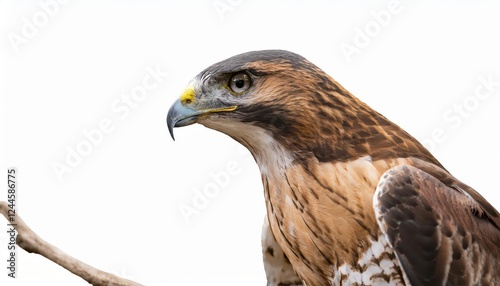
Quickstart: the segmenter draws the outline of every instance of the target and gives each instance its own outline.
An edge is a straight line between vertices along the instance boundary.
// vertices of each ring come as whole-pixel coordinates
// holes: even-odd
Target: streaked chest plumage
[[[269,220],[272,231],[300,277],[306,281],[308,286],[315,285],[405,285],[399,263],[390,246],[380,234],[372,206],[373,194],[381,175],[389,168],[404,163],[405,159],[386,161],[372,162],[370,157],[364,157],[354,161],[343,163],[326,163],[290,166],[283,174],[263,174],[263,179]]]

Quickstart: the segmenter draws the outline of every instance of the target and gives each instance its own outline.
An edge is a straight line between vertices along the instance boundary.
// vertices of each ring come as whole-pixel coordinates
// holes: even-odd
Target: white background
[[[0,1],[2,73],[1,79],[2,135],[1,173],[12,165],[19,169],[19,191],[18,210],[30,227],[46,240],[72,255],[98,268],[124,276],[147,285],[265,285],[260,248],[260,230],[265,211],[259,172],[250,155],[227,136],[199,126],[177,129],[175,143],[169,136],[165,120],[168,109],[192,77],[212,63],[244,51],[275,48],[290,50],[301,54],[322,68],[354,94],[421,140],[428,142],[434,131],[442,134],[431,150],[452,174],[474,187],[499,209],[500,203],[498,182],[500,103],[500,86],[496,86],[488,98],[479,100],[474,96],[481,77],[500,82],[499,1],[430,3],[426,1],[395,3],[401,7],[382,25],[374,22],[380,10],[387,10],[388,1],[318,1],[314,2],[286,1],[268,3],[263,1],[71,1],[51,7],[52,15],[44,17],[43,5],[53,0],[19,1]],[[18,280],[7,279],[4,263],[0,262],[0,285],[86,285],[84,281],[43,258],[19,250]],[[59,180],[53,169],[55,162],[64,164],[68,152],[86,140],[82,132],[98,128],[102,119],[111,120],[113,127],[80,163]],[[219,193],[186,222],[178,209],[192,204],[198,190],[215,186],[210,172],[225,172],[228,164],[237,165],[237,172],[225,186],[218,185]],[[156,68],[169,74],[125,116],[112,110],[115,103],[142,84],[148,68]],[[355,45],[354,40],[367,26],[372,34],[360,49],[348,59],[341,50],[341,45]],[[455,105],[464,106],[464,100],[470,110],[454,124],[445,118]],[[27,22],[37,23],[36,30],[18,45],[12,43],[13,34],[21,38]],[[0,221],[0,261],[7,259],[5,222]],[[5,183],[1,183],[2,201],[6,198]]]

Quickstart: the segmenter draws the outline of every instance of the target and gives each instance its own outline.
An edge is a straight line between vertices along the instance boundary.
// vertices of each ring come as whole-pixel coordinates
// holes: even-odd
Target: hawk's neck
[[[366,254],[376,245],[381,245],[376,249],[383,249],[383,243],[379,243],[379,231],[372,205],[373,195],[380,178],[385,171],[397,165],[408,164],[407,159],[378,159],[374,161],[370,155],[356,158],[326,162],[318,157],[291,151],[278,140],[268,131],[258,126],[237,122],[223,122],[207,120],[202,123],[208,127],[226,133],[249,149],[259,166],[263,181],[267,212],[271,229],[277,241],[299,275],[309,285],[331,285],[335,276],[351,269],[362,272],[362,262],[373,258],[381,264],[383,260]],[[383,258],[394,263],[393,271],[373,275],[374,279],[386,279],[378,281],[395,281],[394,285],[402,284],[401,273],[392,253],[380,250],[376,253],[387,253]]]

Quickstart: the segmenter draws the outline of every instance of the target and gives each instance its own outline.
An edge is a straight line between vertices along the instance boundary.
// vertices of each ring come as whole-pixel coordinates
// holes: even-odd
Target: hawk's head
[[[240,54],[210,66],[195,77],[168,112],[167,120],[170,133],[173,138],[173,128],[197,123],[222,132],[230,136],[247,147],[257,159],[275,154],[280,154],[286,157],[286,161],[316,157],[319,161],[346,160],[368,155],[374,156],[372,149],[376,147],[379,151],[390,150],[394,152],[394,147],[409,137],[405,132],[353,96],[323,71],[301,56],[287,51],[277,50],[266,50]]]

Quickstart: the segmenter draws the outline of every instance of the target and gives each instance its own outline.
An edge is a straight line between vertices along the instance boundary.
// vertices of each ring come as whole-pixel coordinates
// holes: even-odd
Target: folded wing
[[[417,168],[410,166],[399,166],[389,170],[382,176],[373,199],[375,213],[382,232],[393,247],[404,270],[406,283],[413,285],[500,285],[500,231],[497,226],[497,221],[492,216],[498,216],[498,212],[484,207],[463,188],[444,184],[445,179],[432,176]]]

